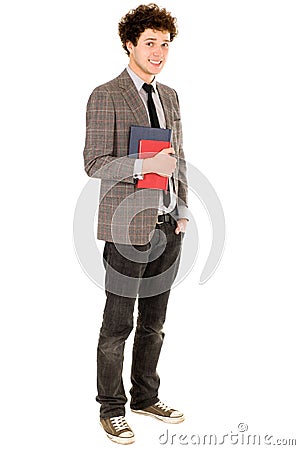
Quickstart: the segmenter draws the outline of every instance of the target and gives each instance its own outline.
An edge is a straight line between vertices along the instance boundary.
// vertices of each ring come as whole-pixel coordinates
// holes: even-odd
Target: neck
[[[129,65],[130,69],[145,82],[148,84],[152,83],[153,79],[154,81],[155,76],[151,74],[148,74],[144,72],[140,69],[131,61],[130,60]]]

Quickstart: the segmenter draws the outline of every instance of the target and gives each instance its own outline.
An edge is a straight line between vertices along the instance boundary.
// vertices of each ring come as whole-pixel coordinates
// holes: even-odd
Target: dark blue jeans
[[[124,389],[122,377],[123,361],[125,341],[133,329],[133,315],[135,302],[138,295],[138,315],[133,348],[131,376],[132,388],[130,389],[131,399],[130,405],[132,409],[141,409],[154,404],[159,400],[158,395],[160,380],[156,370],[159,357],[164,338],[163,328],[171,286],[175,279],[178,270],[183,233],[175,235],[176,224],[164,223],[157,226],[150,243],[143,245],[136,245],[133,249],[126,245],[116,245],[111,242],[106,242],[103,256],[106,269],[106,301],[100,333],[97,354],[97,385],[98,393],[96,400],[101,404],[100,415],[103,418],[125,415],[125,406],[127,399]]]

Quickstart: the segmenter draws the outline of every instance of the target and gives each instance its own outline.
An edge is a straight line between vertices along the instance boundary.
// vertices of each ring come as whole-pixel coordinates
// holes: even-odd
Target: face
[[[160,73],[166,62],[168,54],[170,42],[170,33],[150,29],[146,29],[140,36],[135,47],[129,40],[126,45],[130,53],[129,58],[130,58],[129,65],[132,70],[142,79],[149,84],[156,75]]]

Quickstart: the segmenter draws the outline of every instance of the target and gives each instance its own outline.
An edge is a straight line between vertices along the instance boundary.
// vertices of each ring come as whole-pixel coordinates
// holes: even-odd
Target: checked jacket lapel
[[[163,88],[163,86],[159,83],[156,84],[164,112],[166,123],[166,128],[168,128],[172,129],[173,118],[172,109],[172,104],[169,97]]]
[[[142,100],[139,95],[134,84],[129,75],[126,69],[122,72],[119,78],[119,85],[122,91],[122,94],[128,106],[131,110],[135,117],[138,125],[143,126],[149,126],[149,122],[147,113],[144,105]]]
[[[126,69],[119,75],[119,85],[122,91],[122,94],[128,106],[131,110],[136,118],[137,122],[140,126],[149,126],[149,122],[147,112],[143,102],[138,93],[135,86]],[[166,125],[167,128],[172,128],[173,119],[172,106],[169,96],[165,91],[162,85],[157,82],[157,88],[165,115]]]

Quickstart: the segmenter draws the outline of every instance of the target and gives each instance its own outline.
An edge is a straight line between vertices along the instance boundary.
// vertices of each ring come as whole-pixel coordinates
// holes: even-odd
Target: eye
[[[169,45],[168,43],[163,43],[162,46],[166,48],[170,46]]]
[[[152,47],[153,46],[153,42],[150,42],[146,43],[146,45]]]

